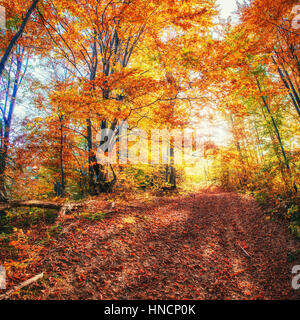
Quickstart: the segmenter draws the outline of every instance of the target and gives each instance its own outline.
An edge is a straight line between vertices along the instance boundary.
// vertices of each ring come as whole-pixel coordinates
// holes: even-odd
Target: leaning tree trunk
[[[274,63],[277,67],[277,70],[284,85],[288,91],[291,98],[293,104],[300,118],[300,99],[298,94],[293,84],[291,79],[290,79],[289,75],[285,69],[283,71],[280,67],[274,57],[272,57]]]
[[[272,114],[269,106],[265,96],[261,95],[261,98],[271,119],[275,132],[276,137],[280,147],[282,155],[283,155],[285,165],[288,171],[290,176],[291,176],[291,169],[289,163],[281,137],[277,124]],[[261,86],[259,81],[257,78],[257,83],[260,93],[262,94],[262,92]],[[294,181],[293,184],[293,188],[295,189],[296,193],[298,192],[298,188]]]

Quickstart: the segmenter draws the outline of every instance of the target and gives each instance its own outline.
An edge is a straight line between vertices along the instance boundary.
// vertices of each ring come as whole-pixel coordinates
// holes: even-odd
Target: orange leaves
[[[47,275],[47,281],[41,284],[43,289],[37,288],[33,291],[27,291],[28,298],[34,299],[39,298],[90,299],[96,296],[102,299],[121,299],[125,296],[130,299],[166,299],[170,297],[177,299],[275,299],[295,296],[291,289],[286,264],[286,244],[289,243],[285,228],[279,228],[277,223],[265,225],[264,216],[252,198],[225,192],[219,188],[209,188],[192,197],[185,195],[168,198],[155,198],[148,208],[143,201],[132,200],[122,206],[121,210],[99,224],[88,220],[83,221],[79,219],[73,222],[71,226],[67,221],[63,222],[63,228],[70,227],[64,237],[58,236],[41,255],[42,261],[35,260],[30,263],[30,270],[43,270]],[[132,216],[136,217],[136,232],[133,237],[129,227],[118,229],[120,222]],[[248,243],[257,258],[249,262],[236,247],[237,242],[246,249]],[[18,273],[9,273],[9,285],[24,281],[26,268]],[[99,211],[99,206],[104,205],[100,200],[94,200],[93,204]],[[278,235],[274,238],[265,237],[271,230]],[[269,281],[270,277],[281,281]],[[275,239],[280,245],[274,246]],[[35,230],[39,240],[41,235]]]
[[[80,283],[84,282],[86,280],[86,276],[83,274],[81,274],[77,276],[77,281]]]

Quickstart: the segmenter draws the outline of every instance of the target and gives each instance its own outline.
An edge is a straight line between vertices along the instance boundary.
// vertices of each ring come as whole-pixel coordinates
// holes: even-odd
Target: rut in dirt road
[[[36,269],[50,274],[49,280],[50,284],[41,291],[38,298],[49,299],[207,299],[299,299],[299,293],[291,288],[292,274],[292,264],[287,263],[287,253],[300,247],[290,234],[284,222],[267,220],[256,202],[250,197],[209,189],[190,196],[180,196],[169,198],[159,198],[152,202],[144,203],[136,201],[118,209],[116,213],[99,222],[73,222],[64,238],[56,242]]]

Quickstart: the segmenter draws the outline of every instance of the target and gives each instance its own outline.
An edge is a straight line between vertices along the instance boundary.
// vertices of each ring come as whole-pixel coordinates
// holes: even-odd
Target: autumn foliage
[[[27,208],[0,211],[0,241],[4,248],[0,255],[0,264],[5,264],[9,271],[10,285],[18,282],[29,269],[39,271],[44,262],[52,273],[48,280],[52,289],[44,283],[37,296],[46,298],[69,297],[74,284],[77,299],[81,289],[91,275],[91,287],[85,287],[83,297],[104,298],[146,298],[134,285],[137,281],[145,289],[148,281],[168,281],[167,289],[150,287],[148,294],[149,298],[282,298],[280,288],[272,295],[271,288],[265,291],[259,273],[253,276],[260,284],[255,286],[243,281],[243,275],[251,273],[245,261],[234,265],[222,251],[217,239],[225,229],[229,232],[230,251],[239,248],[248,249],[247,244],[239,241],[234,232],[238,230],[255,252],[260,244],[252,229],[266,231],[265,223],[278,218],[288,225],[294,236],[300,237],[299,193],[300,181],[300,84],[299,29],[297,23],[296,0],[257,0],[240,2],[234,19],[222,20],[215,0],[132,0],[126,1],[100,0],[0,0],[6,11],[6,30],[0,30],[0,108],[1,112],[0,143],[0,204],[12,200],[29,200],[52,201],[61,204],[82,201],[85,212],[75,212],[71,209],[68,218],[59,217],[55,210]],[[179,146],[171,137],[167,152],[167,163],[153,164],[121,161],[122,128],[126,122],[129,150],[138,142],[131,139],[136,130],[142,130],[146,136],[137,153],[151,156],[150,134],[154,129],[193,132],[190,145],[185,139]],[[63,257],[47,256],[48,249],[57,247],[60,252],[70,250],[69,262],[76,263],[84,253],[94,268],[92,255],[100,255],[107,263],[107,256],[112,255],[111,273],[117,277],[126,274],[127,292],[120,283],[113,287],[105,263],[99,267],[103,273],[101,289],[97,288],[95,270],[87,270],[80,261],[81,270],[75,270],[71,276]],[[208,257],[219,262],[214,270],[216,284],[225,283],[220,292],[208,291],[207,296],[199,289],[200,280],[185,287],[178,278],[186,272],[185,267],[196,270],[197,261],[205,259],[197,272],[201,275],[212,266]],[[172,254],[154,255],[155,264],[147,260],[145,265],[139,264],[137,255],[150,257],[154,250],[160,250],[164,240],[172,246],[173,237],[165,230],[171,227],[176,241],[182,241],[187,264],[162,279],[159,270],[170,264],[181,263],[177,247]],[[100,163],[97,152],[100,148],[106,156],[114,146],[117,151],[117,163]],[[192,153],[193,163],[175,163],[181,148]],[[201,208],[210,213],[205,217],[196,215],[196,199],[188,194],[203,187],[203,194],[195,196]],[[98,232],[102,238],[103,249],[83,253],[86,243],[95,248]],[[284,249],[272,252],[282,263],[273,273],[283,272]],[[267,277],[267,260],[262,259],[255,265]],[[172,221],[170,225],[155,205],[157,201],[164,208],[164,212]],[[239,217],[239,202],[244,206],[246,216]],[[232,213],[228,208],[220,210],[224,201],[229,207],[232,199]],[[280,239],[292,239],[280,229]],[[201,223],[211,223],[212,229],[205,230]],[[105,240],[110,232],[114,233],[112,243]],[[272,246],[269,242],[262,250],[267,254]],[[283,290],[283,297],[292,297],[290,290]],[[267,214],[267,220],[257,206],[257,202]],[[180,210],[174,209],[177,202],[182,202]],[[186,240],[188,236],[196,241],[192,244]],[[85,233],[84,228],[91,231],[91,238]],[[159,139],[160,152],[165,147]],[[66,283],[72,287],[64,293]],[[130,215],[131,202],[135,214]],[[125,270],[119,269],[125,260]],[[272,232],[277,232],[273,223]]]

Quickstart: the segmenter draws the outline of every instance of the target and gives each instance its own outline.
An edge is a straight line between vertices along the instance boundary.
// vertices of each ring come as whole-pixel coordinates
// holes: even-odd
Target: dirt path
[[[35,288],[35,299],[300,299],[300,292],[291,289],[291,270],[294,263],[287,263],[287,254],[299,246],[291,236],[283,222],[267,220],[254,200],[245,196],[210,189],[190,196],[179,196],[171,198],[160,198],[153,202],[141,203],[137,201],[124,207],[116,207],[116,212],[101,221],[68,221],[64,224],[69,227],[52,246],[40,263],[32,269],[36,271],[46,271],[47,279],[40,288]],[[251,257],[247,257],[240,247],[244,247]],[[94,206],[91,210],[100,210]]]

